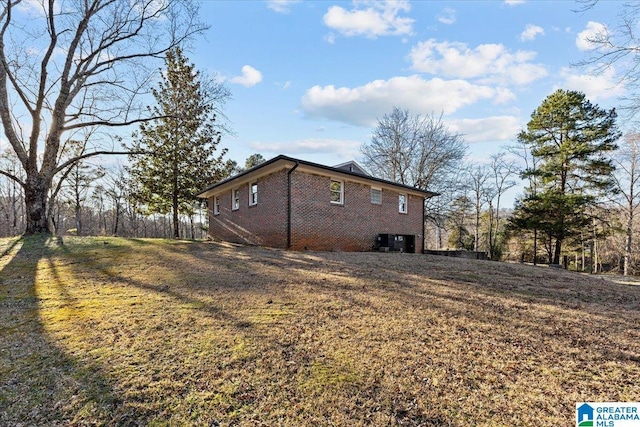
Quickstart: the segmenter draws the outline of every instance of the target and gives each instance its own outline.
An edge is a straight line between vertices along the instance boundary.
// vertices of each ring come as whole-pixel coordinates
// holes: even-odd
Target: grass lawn
[[[553,269],[422,255],[378,253],[301,253],[216,243],[108,238],[64,238],[64,242],[36,238],[0,240],[0,425],[17,426],[93,425],[210,426],[574,426],[576,401],[640,401],[640,287]]]

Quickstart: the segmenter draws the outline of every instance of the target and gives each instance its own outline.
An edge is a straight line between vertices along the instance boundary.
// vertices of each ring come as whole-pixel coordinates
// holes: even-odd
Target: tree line
[[[43,2],[35,13],[20,0],[9,0],[0,11],[0,123],[9,148],[0,155],[0,235],[43,233],[108,234],[128,236],[200,238],[206,234],[205,206],[193,196],[207,183],[215,182],[241,170],[219,147],[223,135],[228,132],[223,107],[231,95],[224,85],[196,70],[183,53],[183,45],[207,28],[198,19],[198,2],[180,0],[159,2],[95,0],[65,3],[59,9],[52,0]],[[363,163],[374,176],[440,193],[424,203],[431,246],[484,251],[494,260],[518,253],[520,260],[561,264],[571,254],[580,254],[583,269],[587,252],[592,264],[609,246],[622,255],[625,273],[634,272],[637,198],[637,136],[629,132],[622,141],[615,109],[603,110],[577,91],[558,90],[543,100],[512,144],[483,164],[468,162],[468,148],[463,136],[449,131],[440,115],[414,115],[398,106],[378,120],[371,139],[361,147]],[[631,114],[637,110],[639,71],[635,32],[622,30],[593,37],[593,56],[582,66],[613,64],[632,58],[624,75],[630,93],[621,107]],[[511,209],[504,207],[504,196],[520,179],[525,183],[524,192]],[[105,168],[101,155],[127,155],[126,166]],[[43,48],[26,56],[20,41],[35,36]],[[638,6],[628,4],[622,9],[623,22],[637,22]],[[245,169],[265,160],[257,153],[246,160]],[[158,71],[149,65],[157,58],[164,58],[164,66]],[[138,127],[132,137],[117,131]],[[595,7],[597,1],[583,1],[585,9]],[[622,236],[620,247],[610,243]],[[29,19],[29,32],[23,25]]]
[[[574,268],[583,270],[619,264],[626,275],[636,270],[634,237],[638,232],[635,215],[638,205],[638,135],[628,134],[621,142],[615,109],[604,109],[591,103],[582,92],[561,89],[548,96],[532,114],[527,126],[516,136],[515,141],[484,163],[476,164],[466,161],[468,148],[462,135],[450,132],[439,117],[415,115],[397,108],[379,120],[371,141],[362,147],[364,165],[379,177],[440,193],[425,203],[426,218],[432,232],[429,247],[438,249],[447,248],[488,252],[488,258],[498,260],[509,257],[522,261],[567,265],[571,256]],[[517,184],[517,179],[524,183],[524,190],[511,209],[504,209],[503,196]],[[611,243],[622,235],[624,243],[617,245]]]

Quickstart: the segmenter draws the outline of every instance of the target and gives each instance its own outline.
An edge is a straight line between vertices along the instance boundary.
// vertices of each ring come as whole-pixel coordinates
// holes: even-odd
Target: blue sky
[[[618,85],[612,73],[597,77],[570,65],[589,57],[591,47],[585,39],[604,28],[615,26],[621,2],[601,2],[593,9],[579,13],[580,4],[573,1],[351,1],[204,1],[201,10],[203,20],[211,26],[205,37],[196,41],[187,54],[199,69],[218,75],[231,89],[233,97],[225,110],[235,135],[223,139],[222,145],[229,149],[229,157],[241,163],[255,151],[268,158],[282,154],[330,165],[360,158],[359,147],[368,142],[377,119],[397,106],[416,114],[443,114],[443,119],[452,131],[464,134],[470,146],[470,161],[481,162],[510,142],[544,98],[558,88],[580,90],[593,102],[607,108],[615,107],[624,88]]]

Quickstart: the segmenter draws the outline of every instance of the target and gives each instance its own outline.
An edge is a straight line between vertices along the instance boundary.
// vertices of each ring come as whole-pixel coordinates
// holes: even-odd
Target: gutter
[[[291,176],[293,172],[297,169],[300,163],[296,160],[294,165],[287,173],[287,245],[286,249],[290,249],[292,245],[292,212],[291,189]]]
[[[427,199],[440,194],[428,191],[386,180],[367,175],[363,175],[356,173],[310,162],[289,157],[283,155],[279,155],[246,171],[223,180],[206,188],[195,196],[205,198],[208,192],[254,172],[258,170],[272,165],[280,161],[288,162],[319,169],[330,172],[332,174],[338,174],[346,176],[355,177],[369,181],[377,182],[386,185],[422,193]]]

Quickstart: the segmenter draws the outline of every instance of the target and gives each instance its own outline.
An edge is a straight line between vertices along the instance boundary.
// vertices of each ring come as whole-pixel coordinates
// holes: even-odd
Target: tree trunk
[[[76,233],[78,236],[82,235],[82,228],[81,211],[81,207],[78,200],[77,200],[74,208],[75,218]]]
[[[495,230],[493,234],[492,258],[493,260],[496,254],[498,247],[498,238],[500,227],[500,214],[499,210],[500,208],[501,192],[499,191],[497,195],[495,214]]]
[[[480,197],[479,192],[476,192],[476,201],[475,205],[476,209],[475,215],[475,219],[474,242],[474,251],[479,251],[479,238],[480,222],[481,212]]]
[[[39,233],[51,234],[47,214],[48,191],[50,184],[40,177],[36,177],[29,180],[24,189],[25,194],[26,224],[25,235],[31,235]]]
[[[560,264],[560,258],[562,246],[562,240],[558,238],[557,238],[555,243],[555,247],[553,259],[553,264]]]
[[[630,206],[628,217],[626,232],[625,250],[624,259],[624,269],[623,273],[625,276],[629,275],[630,270],[631,254],[632,245],[633,227],[633,206]]]
[[[493,222],[494,218],[493,213],[493,204],[490,199],[489,202],[489,233],[487,237],[489,241],[489,259],[493,260],[493,248],[494,250],[493,241]]]
[[[172,180],[173,178],[172,187],[172,205],[173,227],[173,238],[178,240],[180,236],[179,221],[179,182],[178,184],[179,176],[178,161],[174,156],[173,163],[173,167],[172,171],[173,173]]]
[[[593,235],[592,240],[593,238],[592,249],[593,247],[592,254],[592,259],[593,259],[592,263],[594,267],[592,272],[596,274],[599,273],[599,252],[597,236],[597,231],[595,219],[594,219],[592,224],[593,226]]]
[[[118,230],[120,211],[120,206],[117,202],[115,205],[114,225],[113,234],[115,236],[119,235],[118,234]]]
[[[533,253],[533,264],[534,266],[537,265],[537,251],[538,238],[537,233],[538,235],[538,230],[536,229],[534,229],[534,234]]]
[[[179,239],[180,237],[180,226],[178,208],[177,204],[177,200],[174,200],[174,203],[172,211],[173,221],[173,238],[175,239]]]

